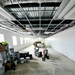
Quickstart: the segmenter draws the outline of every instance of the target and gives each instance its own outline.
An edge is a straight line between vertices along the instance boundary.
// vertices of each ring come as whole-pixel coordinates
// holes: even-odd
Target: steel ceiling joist
[[[42,21],[46,21],[51,20],[50,18],[41,18]],[[32,21],[38,21],[40,19],[37,18],[33,19],[35,18],[32,19],[32,18],[28,20]],[[24,18],[20,19],[22,18],[18,19],[18,21],[27,21],[27,19]],[[53,23],[54,22],[58,20],[59,22],[61,20],[62,21],[64,19],[54,19]],[[72,21],[71,19],[70,21]]]
[[[41,34],[41,29],[40,31],[41,25],[41,3],[39,3],[39,31]]]
[[[53,12],[55,11],[55,7],[54,7],[50,16],[53,16]]]
[[[63,21],[62,21],[54,27],[51,31],[52,32],[53,31],[65,21],[64,19]]]
[[[51,32],[55,30],[57,27],[58,29],[58,25],[59,26],[62,24],[69,24],[74,20],[62,20],[61,22],[54,27],[51,31]]]
[[[6,11],[12,16],[15,18],[15,16],[13,16],[7,9],[6,10],[4,6],[1,7]],[[21,24],[16,18],[16,22],[19,22],[17,23],[23,27],[21,28],[26,28],[22,25],[24,24]],[[8,21],[7,19],[6,21]],[[13,22],[13,21],[12,20],[12,22]]]
[[[54,20],[50,23],[53,24],[58,24],[63,20]],[[47,24],[51,21],[49,20],[43,20],[42,19],[41,24]],[[34,20],[36,21],[30,21],[32,25],[33,24],[39,24],[39,20]],[[73,20],[64,20],[66,21],[62,22],[62,24],[68,24]],[[29,24],[28,21],[19,21],[20,23],[25,24]],[[15,21],[14,21],[13,22],[17,24],[19,23]]]
[[[57,11],[61,3],[62,2],[37,2],[35,3],[20,3],[16,4],[6,5],[5,8],[9,10],[8,11],[18,20],[13,21],[13,22],[23,28],[27,26],[25,25],[31,25],[29,26],[33,29],[31,30],[35,32],[38,34],[39,31],[39,34],[41,30],[41,35],[45,35],[43,34],[47,31],[51,32],[55,32],[54,33],[50,33],[50,34],[54,34],[57,30],[60,30],[64,25],[69,24],[74,20],[63,19],[65,20],[61,19],[56,19],[53,17]]]
[[[28,19],[31,21],[38,21],[40,19],[37,18],[33,19],[35,18],[31,19]],[[18,19],[18,21],[27,21],[27,19],[24,18],[20,19],[22,18]],[[41,18],[41,20],[44,20],[42,21],[47,20],[51,20],[48,18]]]
[[[31,27],[32,29],[33,27],[28,18],[23,9],[19,3],[18,1],[19,8],[20,7],[24,14],[24,15],[26,18]],[[36,35],[33,33],[36,33],[32,31],[33,34]]]
[[[41,3],[41,7],[60,7],[58,6],[62,3],[60,2],[44,2],[46,3]],[[22,3],[21,5],[21,3],[19,4],[23,7],[39,7],[39,3]],[[6,5],[5,8],[18,8],[18,4],[12,4],[10,5]]]
[[[27,10],[26,12],[38,12],[40,10],[29,10],[31,11]],[[10,9],[7,9],[11,12],[10,13],[22,12],[23,11],[10,11]],[[41,12],[48,12],[53,10],[41,10]],[[58,11],[56,10],[55,10],[53,11]]]

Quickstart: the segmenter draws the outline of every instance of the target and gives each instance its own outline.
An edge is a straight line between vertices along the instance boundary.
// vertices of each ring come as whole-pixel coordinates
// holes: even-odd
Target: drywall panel
[[[20,38],[21,37],[25,38],[26,36],[21,35],[21,34],[10,31],[3,29],[0,28],[0,34],[4,34],[4,38],[6,42],[7,41],[9,44],[10,49],[12,47],[14,47],[14,50],[17,51],[21,50],[29,45],[33,44],[31,43],[33,42],[25,43],[24,39],[23,41],[23,45],[22,43],[21,45]],[[17,38],[17,45],[15,46],[13,46],[12,36],[16,36]]]
[[[52,48],[61,53],[73,60],[75,61],[75,26],[73,27],[61,32],[50,37],[45,40],[47,44],[49,44]]]

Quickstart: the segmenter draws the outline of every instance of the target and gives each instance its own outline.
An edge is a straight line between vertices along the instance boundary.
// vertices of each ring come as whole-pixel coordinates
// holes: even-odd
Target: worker
[[[44,49],[45,46],[45,45],[46,44],[42,43]]]
[[[42,60],[45,61],[45,58],[49,59],[48,52],[49,51],[45,48],[44,47],[42,54]]]
[[[36,57],[38,55],[39,47],[38,48],[37,43],[34,47],[34,53]]]
[[[45,48],[42,53],[42,61],[45,61]]]

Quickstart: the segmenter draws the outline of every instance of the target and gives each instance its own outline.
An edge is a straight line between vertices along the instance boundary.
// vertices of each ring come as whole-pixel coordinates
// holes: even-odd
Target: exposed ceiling
[[[7,21],[7,22],[11,23],[11,25],[12,27],[12,24],[14,25],[17,27],[20,27],[18,28],[23,29],[23,33],[26,32],[31,32],[30,36],[31,35],[33,35],[47,37],[56,33],[59,31],[66,29],[67,26],[68,28],[68,24],[69,25],[75,20],[71,19],[66,19],[62,18],[58,19],[60,18],[54,18],[54,16],[59,9],[59,8],[61,5],[63,1],[64,0],[2,0],[2,7],[16,19],[14,20],[10,20],[13,22]],[[7,23],[5,22],[1,21],[3,22],[0,23]]]

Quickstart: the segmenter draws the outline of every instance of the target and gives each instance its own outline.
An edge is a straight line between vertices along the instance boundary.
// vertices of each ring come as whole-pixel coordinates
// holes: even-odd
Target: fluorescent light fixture
[[[45,32],[44,34],[55,33],[53,32]]]
[[[11,20],[15,20],[15,18],[8,13],[1,7],[0,8],[0,18],[3,20],[7,20],[5,19]]]
[[[22,32],[20,33],[27,34],[33,34],[30,32]]]

